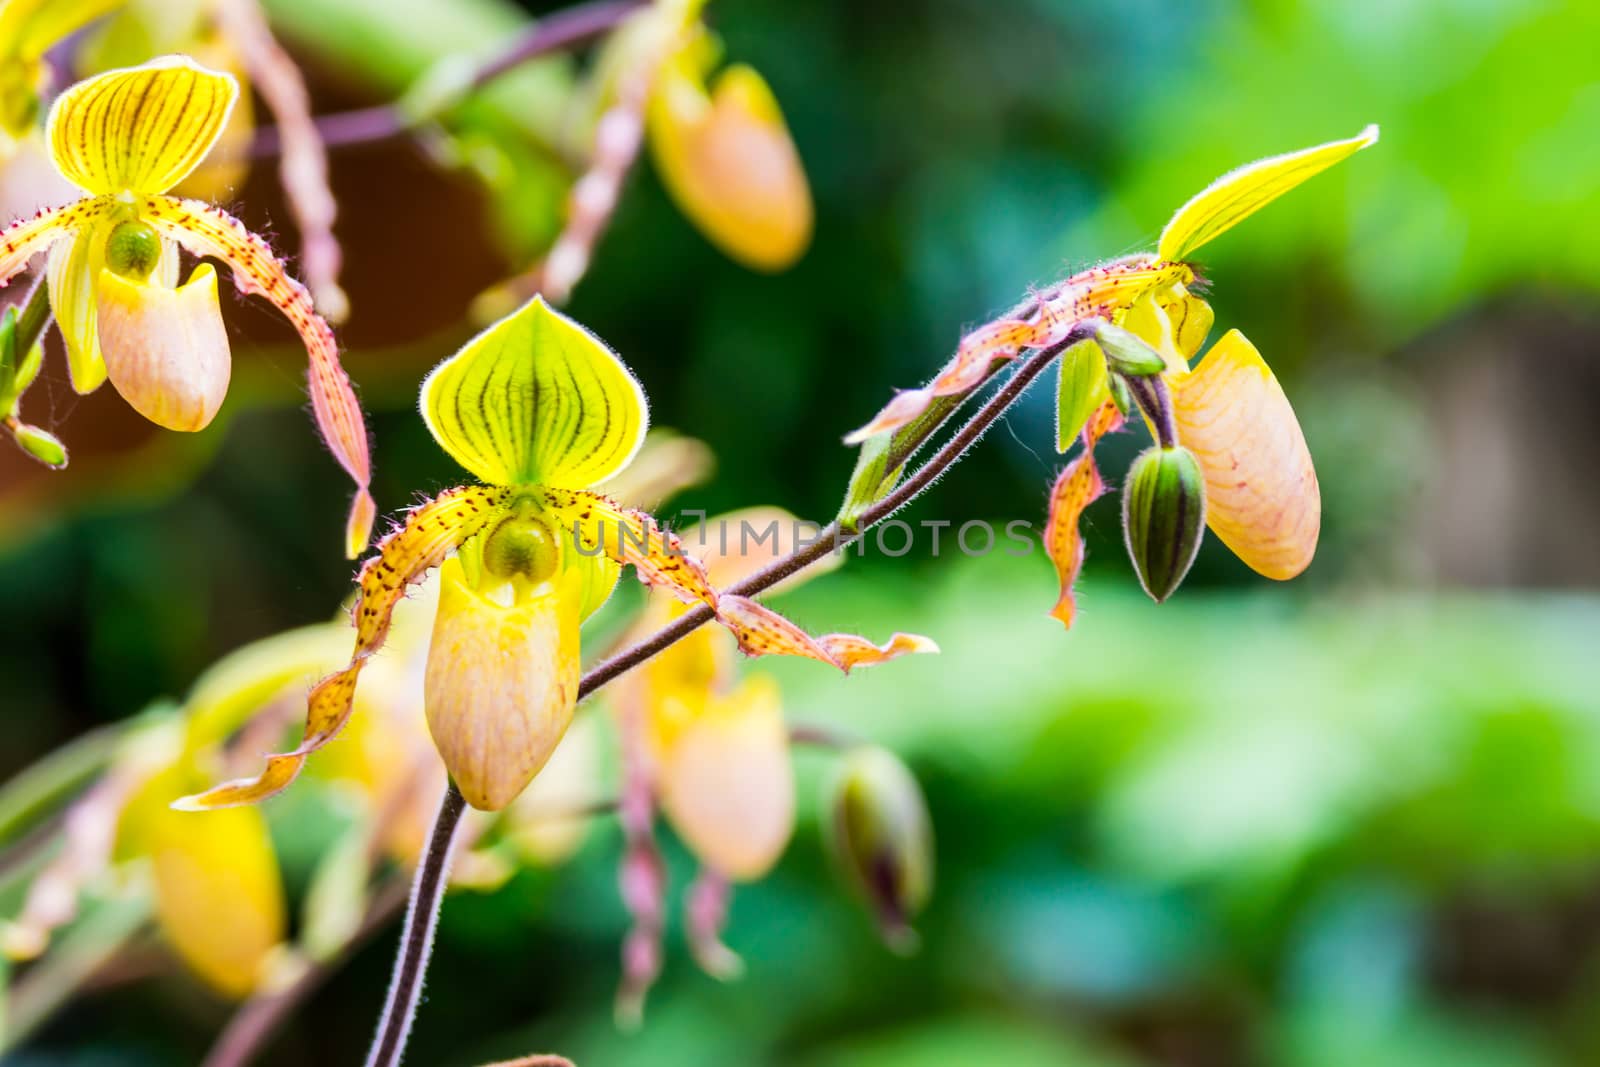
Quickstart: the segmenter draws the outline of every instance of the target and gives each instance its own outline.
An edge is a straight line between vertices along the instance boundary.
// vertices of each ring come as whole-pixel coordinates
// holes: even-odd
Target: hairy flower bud
[[[51,433],[37,427],[19,422],[14,422],[8,426],[16,443],[23,451],[45,465],[57,469],[65,468],[68,462],[68,455],[63,443]]]
[[[862,746],[847,754],[831,786],[828,842],[841,868],[873,907],[887,942],[899,952],[915,948],[915,935],[908,925],[925,904],[932,890],[933,854],[930,822],[921,789],[905,765],[891,752],[875,746]]]
[[[1152,448],[1139,455],[1130,469],[1123,497],[1125,539],[1131,560],[1146,592],[1159,604],[1179,587],[1191,566],[1203,537],[1205,504],[1203,473],[1194,455],[1182,446]]]
[[[1105,356],[1109,369],[1117,374],[1136,377],[1147,377],[1161,373],[1167,366],[1162,354],[1134,333],[1109,323],[1101,322],[1096,327],[1096,339]]]

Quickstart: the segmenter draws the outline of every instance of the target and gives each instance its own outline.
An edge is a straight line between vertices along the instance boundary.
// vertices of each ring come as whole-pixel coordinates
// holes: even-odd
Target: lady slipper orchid
[[[621,506],[592,488],[626,468],[643,441],[648,417],[643,392],[621,361],[593,335],[537,298],[484,332],[431,372],[420,391],[423,419],[441,448],[483,483],[450,489],[414,508],[362,569],[354,612],[356,647],[349,665],[322,680],[310,693],[304,736],[295,750],[270,756],[262,773],[177,802],[181,808],[204,809],[258,801],[290,785],[308,757],[338,734],[351,713],[358,676],[385,640],[393,611],[410,585],[444,564],[425,688],[428,718],[435,744],[467,802],[494,811],[510,803],[539,771],[560,739],[577,700],[580,623],[606,599],[626,563],[648,584],[663,586],[682,601],[707,605],[749,654],[803,655],[847,670],[895,655],[908,639],[899,634],[882,648],[847,633],[813,637],[749,598],[719,594],[701,564],[647,514]]]
[[[1224,175],[1180,208],[1164,229],[1147,269],[1156,273],[1147,284],[1129,288],[1091,319],[1073,318],[1074,325],[1131,340],[1149,353],[1151,379],[1160,387],[1138,391],[1164,405],[1161,412],[1143,411],[1153,421],[1159,413],[1172,440],[1160,440],[1163,448],[1183,447],[1195,458],[1204,481],[1204,522],[1240,559],[1263,576],[1284,581],[1303,572],[1314,556],[1320,528],[1320,495],[1311,457],[1291,405],[1263,358],[1237,330],[1228,332],[1192,370],[1188,361],[1199,352],[1214,320],[1210,306],[1188,288],[1197,277],[1190,257],[1200,247],[1300,183],[1377,141],[1377,127],[1369,127],[1356,137],[1258,161]],[[1084,449],[1060,474],[1052,490],[1045,543],[1060,578],[1060,597],[1051,614],[1070,627],[1076,611],[1073,587],[1084,553],[1078,523],[1084,509],[1105,490],[1092,453],[1099,438],[1123,425],[1122,413],[1111,389],[1119,379],[1133,384],[1129,367],[1090,338],[1065,351],[1060,362],[1059,446],[1063,452],[1078,438]],[[1021,343],[1031,348],[1069,336],[1059,325],[1045,335],[1036,331]],[[1048,301],[1041,298],[1038,316],[1042,321]]]
[[[358,487],[346,526],[347,552],[354,558],[366,545],[375,511],[371,497],[369,448],[362,413],[339,359],[335,338],[304,287],[288,274],[265,242],[228,214],[206,203],[163,195],[199,165],[223,131],[240,93],[234,77],[202,68],[185,57],[163,57],[139,67],[107,72],[74,85],[57,99],[47,121],[47,142],[55,168],[86,194],[75,202],[15,223],[0,233],[0,286],[10,281],[40,251],[50,249],[48,280],[52,307],[67,349],[72,384],[82,394],[98,388],[107,377],[136,410],[161,426],[189,432],[209,424],[228,387],[230,358],[211,266],[202,264],[178,287],[178,248],[228,264],[240,292],[263,294],[292,322],[308,350],[312,406],[324,440]]]

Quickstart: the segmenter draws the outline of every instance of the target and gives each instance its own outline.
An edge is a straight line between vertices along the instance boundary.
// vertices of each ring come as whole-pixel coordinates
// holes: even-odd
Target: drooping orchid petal
[[[695,854],[710,867],[736,881],[750,881],[765,874],[783,852],[793,828],[795,809],[794,782],[787,735],[776,682],[767,675],[753,675],[729,695],[713,698],[701,713],[688,717],[663,751],[657,754],[660,798],[665,814]]]
[[[221,134],[239,94],[238,85],[233,76],[205,69],[183,56],[167,56],[135,68],[110,71],[79,82],[61,94],[51,108],[46,135],[52,159],[63,176],[90,194],[98,196],[147,195],[165,192],[198,166]]]
[[[266,769],[255,778],[235,780],[173,803],[183,810],[202,810],[255,802],[277,793],[293,781],[307,756],[337,736],[351,712],[355,685],[362,668],[384,643],[393,611],[409,586],[441,563],[458,544],[503,516],[509,489],[477,486],[451,489],[411,511],[403,525],[380,542],[378,553],[363,566],[353,615],[356,627],[356,647],[348,666],[322,680],[309,695],[304,736],[295,750],[268,756]]]
[[[339,361],[337,342],[331,328],[316,310],[310,294],[263,240],[226,212],[199,201],[152,195],[139,202],[140,217],[196,255],[215,257],[230,266],[236,288],[245,295],[260,294],[274,304],[297,329],[309,357],[309,390],[318,429],[333,455],[358,486],[347,523],[347,555],[354,559],[367,544],[375,508],[368,489],[371,477],[370,450],[364,419],[350,380]]]
[[[1198,248],[1304,181],[1378,141],[1379,127],[1371,124],[1354,137],[1256,161],[1225,174],[1181,206],[1163,230],[1157,245],[1157,256],[1167,260],[1186,260]]]
[[[614,475],[628,464],[643,442],[649,415],[643,392],[622,362],[595,336],[536,296],[518,312],[490,327],[430,373],[422,385],[421,410],[430,432],[450,456],[484,482],[500,485],[539,484],[586,488]]]
[[[167,429],[190,432],[204,429],[212,421],[226,394],[231,374],[231,354],[218,300],[215,270],[208,264],[201,264],[182,287],[172,288],[132,280],[103,269],[96,289],[98,330],[105,368],[114,387],[142,416]]]
[[[1297,576],[1312,562],[1320,530],[1321,496],[1310,453],[1293,410],[1276,378],[1252,344],[1236,329],[1219,340],[1189,375],[1172,380],[1173,407],[1180,441],[1198,457],[1204,475],[1208,525],[1241,560],[1265,577],[1284,580]]]
[[[513,592],[511,604],[502,604],[469,585],[459,560],[448,560],[440,571],[440,603],[430,646],[425,686],[425,708],[431,736],[448,770],[470,806],[496,812],[518,797],[549,759],[573,718],[579,674],[579,629],[584,577],[578,568],[569,569],[532,593]]]
[[[93,227],[84,227],[69,239],[58,241],[49,251],[47,279],[51,307],[66,350],[71,383],[76,393],[87,394],[99,388],[107,376],[99,342],[94,287],[103,266],[105,237]]]
[[[96,199],[84,199],[58,208],[42,211],[29,218],[15,221],[0,232],[0,287],[9,284],[10,280],[23,271],[32,257],[55,243],[93,225],[109,213],[111,206],[108,202]]]
[[[1089,419],[1080,436],[1084,449],[1062,472],[1052,487],[1045,538],[1046,550],[1056,569],[1060,587],[1059,600],[1049,614],[1070,629],[1076,616],[1075,583],[1084,559],[1085,546],[1080,529],[1080,519],[1085,509],[1104,492],[1105,486],[1094,460],[1093,449],[1102,436],[1118,429],[1124,420],[1115,404],[1108,400]]]
[[[752,268],[775,273],[790,266],[803,254],[811,239],[814,211],[805,173],[775,96],[763,78],[747,65],[730,66],[707,91],[700,59],[703,50],[692,44],[664,66],[647,111],[647,127],[653,156],[664,185],[685,215],[727,255]]]

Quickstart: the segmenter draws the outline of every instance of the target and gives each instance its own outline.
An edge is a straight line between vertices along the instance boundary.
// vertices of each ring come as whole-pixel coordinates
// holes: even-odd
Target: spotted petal
[[[369,444],[363,415],[349,378],[340,363],[337,342],[330,326],[316,310],[311,295],[262,240],[229,214],[202,202],[155,196],[139,203],[140,217],[198,256],[213,256],[230,266],[236,288],[243,294],[259,293],[272,302],[294,325],[306,348],[309,360],[309,388],[314,413],[323,440],[358,487],[347,522],[347,555],[354,559],[367,544],[375,508],[368,489],[371,473]]]
[[[1084,559],[1085,546],[1080,529],[1080,520],[1085,509],[1104,492],[1105,486],[1094,460],[1093,448],[1102,436],[1119,428],[1124,421],[1115,404],[1108,399],[1088,420],[1080,436],[1084,448],[1057,478],[1051,492],[1045,536],[1046,550],[1056,569],[1060,587],[1058,602],[1049,614],[1070,629],[1076,616],[1075,583]]]
[[[15,221],[0,232],[0,288],[25,269],[32,257],[55,243],[92,227],[103,215],[109,206],[105,201],[86,199],[59,208],[42,211],[30,218]]]
[[[198,166],[222,132],[239,94],[234,77],[206,69],[184,56],[166,56],[134,68],[115,70],[79,82],[56,99],[47,122],[47,140],[53,161],[65,178],[94,195],[164,193]]]
[[[204,793],[179,799],[174,806],[187,811],[226,807],[263,800],[287,787],[297,776],[307,756],[335,738],[350,715],[359,672],[384,643],[392,614],[411,584],[421,580],[428,570],[440,564],[454,548],[501,516],[511,493],[501,488],[467,487],[450,490],[411,511],[402,527],[382,539],[378,553],[362,567],[359,591],[353,612],[356,629],[356,644],[349,665],[321,680],[309,695],[305,729],[300,745],[291,752],[269,755],[265,769],[258,777],[225,783]]]
[[[545,484],[584,488],[610,477],[627,465],[643,442],[648,419],[645,395],[622,362],[594,335],[537,296],[517,312],[487,329],[429,374],[422,387],[421,408],[427,427],[447,453],[481,480],[496,485]]]
[[[1320,529],[1320,491],[1309,451],[1295,415],[1279,383],[1256,349],[1235,329],[1221,339],[1188,376],[1173,381],[1173,403],[1179,438],[1198,458],[1204,474],[1208,525],[1241,560],[1266,577],[1282,580],[1297,576],[1312,562]]]
[[[1182,206],[1165,227],[1158,242],[1157,257],[1166,260],[1184,260],[1206,243],[1314,175],[1378,141],[1378,127],[1373,124],[1354,137],[1252,162],[1225,174]]]

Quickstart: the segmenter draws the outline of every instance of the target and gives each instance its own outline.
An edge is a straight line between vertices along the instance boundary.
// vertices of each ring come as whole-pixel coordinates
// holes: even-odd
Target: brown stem
[[[612,30],[629,15],[646,5],[644,0],[597,0],[550,14],[536,23],[527,33],[501,53],[483,62],[468,79],[470,90],[478,90],[519,65],[539,57],[578,45]],[[316,125],[324,145],[331,148],[379,142],[408,134],[416,124],[400,110],[397,102],[317,117]],[[278,154],[283,143],[275,126],[258,130],[250,154],[256,158]]]
[[[1076,329],[1063,341],[1038,351],[1024,361],[1008,381],[931,458],[891,492],[860,515],[856,532],[844,532],[835,520],[813,542],[723,592],[737,596],[754,596],[862,537],[869,528],[887,518],[919,496],[967,451],[1006,411],[1063,350],[1090,335],[1088,328]],[[716,617],[710,608],[702,605],[685,613],[675,622],[591,668],[579,682],[578,699],[585,698],[620,675],[647,660]]]

